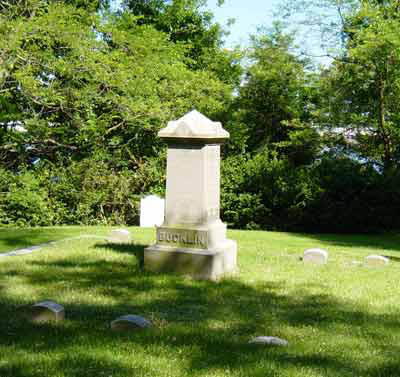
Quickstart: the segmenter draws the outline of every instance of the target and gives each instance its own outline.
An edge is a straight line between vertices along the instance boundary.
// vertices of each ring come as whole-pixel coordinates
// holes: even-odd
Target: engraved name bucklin
[[[199,245],[205,247],[207,246],[207,235],[205,234],[181,233],[172,233],[163,231],[158,233],[158,242],[179,243],[195,245]]]

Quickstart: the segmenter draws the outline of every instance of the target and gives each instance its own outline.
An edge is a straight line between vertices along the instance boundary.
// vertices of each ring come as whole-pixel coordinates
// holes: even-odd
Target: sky
[[[226,39],[226,47],[231,47],[237,44],[246,45],[250,34],[254,34],[257,30],[257,26],[272,26],[273,18],[273,14],[276,10],[281,0],[225,0],[225,3],[219,7],[217,5],[217,0],[208,0],[208,7],[213,13],[217,22],[223,25],[225,25],[230,18],[234,18],[235,22],[229,29],[231,34]]]
[[[217,6],[217,0],[207,0],[207,9],[211,10],[214,15],[216,21],[224,26],[230,18],[235,18],[235,23],[229,29],[231,33],[226,39],[226,47],[231,47],[237,44],[246,45],[250,34],[256,32],[257,26],[272,26],[273,13],[277,5],[283,1],[281,0],[225,0],[225,3],[221,7]],[[112,9],[118,8],[122,0],[112,0]]]
[[[208,4],[207,8],[211,10],[214,15],[215,21],[225,26],[230,18],[234,18],[235,22],[229,29],[230,35],[225,38],[225,46],[229,48],[239,44],[243,47],[248,45],[250,35],[257,32],[257,27],[271,27],[276,18],[280,5],[283,5],[284,0],[226,0],[222,6],[217,6],[217,0],[208,0]],[[321,64],[328,67],[331,63],[333,59],[325,57],[323,52],[320,47],[320,34],[308,28],[302,28],[296,25],[297,35],[296,44],[300,47],[298,51],[300,50],[308,56],[317,64]]]
[[[207,0],[207,9],[211,10],[214,15],[214,20],[224,26],[226,25],[229,19],[235,19],[235,23],[228,28],[230,34],[225,37],[225,45],[227,48],[236,46],[238,44],[245,48],[249,42],[249,36],[256,33],[258,27],[271,27],[275,18],[274,16],[278,11],[279,5],[282,5],[285,0],[225,0],[222,6],[217,5],[218,0]],[[320,35],[307,29],[303,29],[302,33],[297,34],[297,44],[301,46],[302,51],[311,56],[315,56],[324,55],[320,47]],[[331,59],[324,57],[319,58],[315,57],[311,59],[316,63],[327,66],[331,63]],[[117,7],[121,0],[112,0],[113,6]]]

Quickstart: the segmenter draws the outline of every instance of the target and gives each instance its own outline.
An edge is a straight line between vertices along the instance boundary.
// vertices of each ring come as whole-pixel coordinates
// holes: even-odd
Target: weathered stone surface
[[[236,270],[237,247],[235,242],[226,238],[226,225],[220,219],[220,144],[230,136],[218,122],[213,122],[197,111],[193,111],[177,121],[169,122],[167,127],[159,132],[159,136],[168,143],[167,164],[167,175],[165,213],[164,223],[157,230],[156,244],[151,246],[145,250],[144,263],[146,269],[152,271],[172,271],[178,273],[191,275],[196,278],[216,280],[225,273],[230,273]]]
[[[63,306],[55,302],[51,301],[44,301],[34,304],[32,307],[32,313],[31,317],[32,321],[36,322],[59,321],[63,320],[65,316],[65,311]]]
[[[281,346],[288,346],[288,341],[285,340],[277,337],[269,336],[260,336],[251,340],[249,343],[255,345],[262,345]]]
[[[366,257],[365,260],[366,265],[371,266],[383,266],[389,264],[389,258],[383,256],[377,255],[370,255]]]
[[[108,243],[120,244],[124,244],[131,243],[132,241],[131,233],[126,229],[116,229],[111,232],[107,239]]]
[[[211,280],[216,281],[223,275],[236,272],[237,268],[237,243],[231,240],[227,240],[221,245],[221,249],[209,250],[204,250],[192,249],[181,247],[171,248],[167,246],[158,245],[154,245],[146,249],[145,256],[146,269],[155,272],[172,272],[184,275],[189,275],[196,279],[205,280]]]
[[[158,137],[165,139],[181,139],[180,142],[184,142],[187,140],[204,140],[204,142],[209,143],[213,141],[220,141],[229,138],[229,133],[223,129],[220,122],[213,122],[202,114],[195,110],[194,110],[177,120],[168,122],[168,126],[158,132]]]
[[[317,248],[312,248],[314,249],[307,249],[304,253],[303,258],[303,262],[307,263],[318,264],[323,264],[327,263],[328,257],[328,252],[325,250]]]
[[[155,195],[151,195],[141,199],[140,216],[140,227],[148,227],[159,226],[163,223],[164,219],[165,204],[165,200]]]
[[[148,320],[143,317],[136,315],[129,315],[131,314],[122,316],[111,322],[111,329],[114,330],[135,330],[147,328],[152,326],[152,323]]]

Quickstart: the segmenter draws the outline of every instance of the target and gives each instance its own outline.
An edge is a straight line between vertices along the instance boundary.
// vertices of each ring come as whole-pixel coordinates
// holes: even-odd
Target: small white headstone
[[[140,316],[136,315],[124,315],[126,316],[122,316],[111,322],[111,329],[114,330],[130,330],[141,329],[149,327],[153,326],[152,325],[150,321]]]
[[[377,255],[370,255],[365,258],[365,263],[369,266],[380,266],[389,264],[389,258],[383,256]]]
[[[141,199],[140,218],[140,227],[148,227],[161,226],[164,221],[164,214],[165,200],[160,198],[155,195],[151,195]]]
[[[303,262],[308,263],[319,264],[323,264],[327,263],[328,257],[328,252],[325,250],[317,248],[313,249],[309,249],[304,252],[303,258]]]
[[[65,311],[63,306],[55,302],[51,301],[45,301],[34,304],[32,308],[32,321],[37,322],[58,321],[63,320],[65,315]]]
[[[111,232],[107,239],[108,243],[120,244],[124,244],[132,242],[132,240],[131,233],[126,229],[116,229]]]
[[[277,337],[267,336],[260,336],[253,339],[248,343],[250,344],[259,345],[263,345],[282,346],[286,346],[288,345],[288,341],[285,340]]]

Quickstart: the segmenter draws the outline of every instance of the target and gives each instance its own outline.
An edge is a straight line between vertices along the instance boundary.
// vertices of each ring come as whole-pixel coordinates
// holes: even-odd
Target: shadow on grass
[[[83,231],[79,228],[56,228],[30,228],[29,229],[23,228],[19,229],[9,228],[0,229],[0,252],[6,252],[20,248],[22,248],[52,241],[57,241],[67,237],[76,236],[80,235]]]
[[[386,250],[396,251],[394,252],[400,251],[400,234],[389,233],[391,234],[371,235],[355,234],[299,234],[299,236],[319,241],[323,244],[341,247],[351,247],[370,248],[376,250],[374,251],[381,249],[383,254]]]
[[[149,245],[145,245],[136,243],[128,244],[106,243],[98,243],[93,247],[96,249],[102,249],[107,248],[112,250],[115,252],[127,254],[135,256],[138,262],[140,270],[144,268],[144,249]]]
[[[34,260],[26,262],[31,268],[5,270],[4,274],[11,277],[20,276],[27,287],[37,289],[39,299],[47,299],[49,294],[66,308],[66,321],[56,324],[33,324],[27,320],[27,308],[32,298],[19,299],[8,291],[0,290],[0,315],[3,320],[0,329],[0,348],[4,362],[0,362],[0,377],[83,376],[152,376],[231,375],[261,377],[270,375],[289,376],[347,376],[394,377],[400,375],[399,344],[394,344],[392,335],[400,330],[399,316],[394,314],[372,314],[353,304],[326,294],[314,295],[307,293],[308,286],[297,285],[297,290],[288,294],[285,282],[262,282],[250,285],[237,278],[224,279],[218,284],[206,281],[193,281],[172,275],[154,274],[143,271],[143,253],[145,245],[97,245],[93,248],[96,258],[89,259],[44,261]],[[112,333],[109,328],[110,320],[127,313],[143,315],[152,321],[156,327],[148,331],[125,333]],[[248,340],[257,335],[272,335],[289,339],[289,348],[255,348],[247,344]],[[353,348],[366,343],[371,344],[370,351],[379,356],[374,363],[355,362],[357,353]],[[132,258],[112,260],[105,253],[108,249]],[[331,342],[329,349],[320,346]]]

